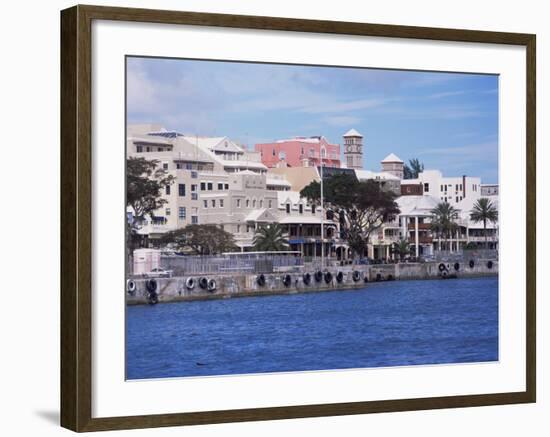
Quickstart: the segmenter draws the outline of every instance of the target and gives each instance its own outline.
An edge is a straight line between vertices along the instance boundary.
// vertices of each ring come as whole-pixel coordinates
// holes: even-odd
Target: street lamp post
[[[323,149],[321,145],[320,152],[320,196],[321,218],[321,223],[320,221],[321,227],[321,270],[325,269],[324,268],[324,206],[323,183],[323,159],[321,150]]]

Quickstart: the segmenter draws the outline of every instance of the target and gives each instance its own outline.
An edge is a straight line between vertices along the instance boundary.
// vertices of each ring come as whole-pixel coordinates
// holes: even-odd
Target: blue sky
[[[129,123],[145,122],[161,123],[168,129],[190,135],[227,136],[251,147],[256,143],[298,136],[324,135],[330,142],[342,144],[342,134],[353,127],[364,135],[364,168],[380,170],[380,160],[392,151],[405,161],[417,157],[430,169],[438,169],[448,176],[468,175],[481,177],[483,183],[498,183],[498,76],[484,75],[373,69],[324,67],[146,58],[127,58],[127,106]]]

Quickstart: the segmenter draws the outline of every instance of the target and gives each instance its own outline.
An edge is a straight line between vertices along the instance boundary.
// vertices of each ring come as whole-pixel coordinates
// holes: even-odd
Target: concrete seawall
[[[436,262],[369,265],[334,267],[326,269],[332,277],[315,278],[315,272],[306,268],[303,273],[275,273],[262,275],[266,283],[258,282],[259,274],[204,275],[182,276],[167,278],[155,278],[156,288],[154,292],[150,292],[147,287],[148,279],[133,279],[134,290],[127,288],[126,299],[128,304],[141,304],[180,301],[186,301],[280,294],[344,290],[364,288],[369,282],[399,280],[461,278],[498,275],[498,261],[476,260],[471,267],[469,263],[446,263]],[[199,283],[202,277],[215,281],[215,289],[202,288]],[[190,288],[187,281],[191,276],[195,281],[194,287]],[[310,282],[303,276],[306,272],[310,274]],[[341,281],[338,281],[338,272],[341,272]]]

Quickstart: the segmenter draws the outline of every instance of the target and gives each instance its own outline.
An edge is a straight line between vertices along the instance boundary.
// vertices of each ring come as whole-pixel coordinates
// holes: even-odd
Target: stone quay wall
[[[475,260],[470,267],[472,260],[465,263],[453,263],[431,262],[348,266],[327,268],[319,281],[315,276],[315,271],[308,269],[306,265],[301,272],[263,274],[263,283],[259,274],[211,274],[162,278],[155,278],[155,289],[152,293],[147,287],[149,279],[132,279],[127,282],[126,299],[128,304],[148,304],[166,302],[199,300],[295,293],[346,290],[368,287],[369,282],[400,280],[431,279],[435,280],[498,275],[498,260]],[[200,282],[202,278],[215,281],[215,288],[201,287]],[[193,278],[194,286],[189,288],[188,278]],[[307,272],[310,276],[309,284],[304,276]],[[327,277],[326,272],[331,272]]]

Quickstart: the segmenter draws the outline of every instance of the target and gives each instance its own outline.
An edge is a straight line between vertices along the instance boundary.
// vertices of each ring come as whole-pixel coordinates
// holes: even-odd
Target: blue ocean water
[[[484,278],[370,283],[362,290],[285,295],[160,304],[155,306],[131,306],[127,307],[126,359],[128,379],[238,374],[290,371],[319,370],[425,364],[481,362],[498,360],[498,277]]]

